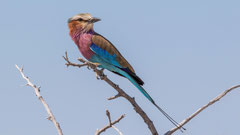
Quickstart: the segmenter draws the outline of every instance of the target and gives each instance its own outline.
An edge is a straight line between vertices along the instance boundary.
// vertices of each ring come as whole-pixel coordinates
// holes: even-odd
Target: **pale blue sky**
[[[140,1],[134,0],[130,1],[124,0],[119,1],[95,0],[83,1],[79,0],[71,1],[48,0],[34,1],[27,0],[17,1],[9,0],[0,2],[0,14],[1,18],[0,25],[0,51],[1,65],[0,104],[1,108],[0,115],[0,135],[58,135],[52,123],[47,120],[47,114],[30,87],[22,87],[25,83],[14,65],[24,65],[25,72],[33,82],[42,87],[41,93],[49,104],[61,126],[65,135],[93,135],[97,128],[101,128],[107,124],[107,120],[104,110],[109,109],[112,115],[112,119],[117,119],[122,113],[127,115],[117,126],[125,135],[146,135],[151,134],[141,118],[137,115],[128,102],[121,98],[108,102],[107,98],[116,94],[114,90],[104,82],[96,80],[94,73],[86,69],[66,68],[62,57],[67,50],[70,57],[74,62],[76,58],[81,56],[77,48],[68,35],[67,19],[78,13],[88,12],[103,20],[95,24],[95,30],[110,40],[133,66],[138,74],[145,82],[144,87],[158,104],[179,122],[194,112],[201,106],[205,104],[224,90],[232,86],[240,83],[240,37],[240,0],[203,0],[199,1],[185,0],[170,0]],[[203,112],[186,125],[187,131],[183,133],[176,131],[176,135],[239,135],[240,93],[237,89],[214,105]],[[126,92],[135,97],[137,101],[153,121],[161,135],[174,126],[127,80],[106,71],[110,79],[118,83]],[[111,129],[104,134],[113,135],[118,133]]]

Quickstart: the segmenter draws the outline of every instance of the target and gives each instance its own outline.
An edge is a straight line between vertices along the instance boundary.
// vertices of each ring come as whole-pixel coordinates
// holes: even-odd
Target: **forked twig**
[[[99,130],[98,129],[96,133],[95,134],[95,135],[99,135],[104,132],[108,129],[112,127],[113,128],[121,135],[122,135],[122,134],[119,129],[117,129],[114,125],[119,122],[121,122],[119,121],[125,117],[125,114],[120,116],[118,119],[113,122],[112,123],[110,113],[107,109],[106,111],[106,114],[108,118],[109,122],[109,124],[103,128]]]

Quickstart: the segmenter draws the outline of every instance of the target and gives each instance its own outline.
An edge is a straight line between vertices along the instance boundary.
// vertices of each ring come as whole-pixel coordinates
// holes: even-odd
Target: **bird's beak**
[[[92,23],[94,23],[100,21],[102,20],[99,18],[93,17],[90,21]]]

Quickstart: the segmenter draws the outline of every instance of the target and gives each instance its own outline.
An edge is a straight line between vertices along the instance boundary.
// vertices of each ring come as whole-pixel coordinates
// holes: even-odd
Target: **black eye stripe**
[[[84,19],[81,18],[77,19],[77,21],[84,21],[82,20]]]
[[[80,18],[76,20],[78,21],[82,21],[87,22],[87,20],[82,20],[84,19]]]

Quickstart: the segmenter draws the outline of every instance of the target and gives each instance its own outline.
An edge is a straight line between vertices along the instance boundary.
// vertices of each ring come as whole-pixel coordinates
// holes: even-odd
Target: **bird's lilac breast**
[[[94,52],[90,49],[90,45],[92,44],[92,34],[88,33],[82,33],[84,34],[80,34],[77,42],[75,42],[77,45],[80,51],[85,58],[89,60],[92,56],[93,54],[94,56]]]

